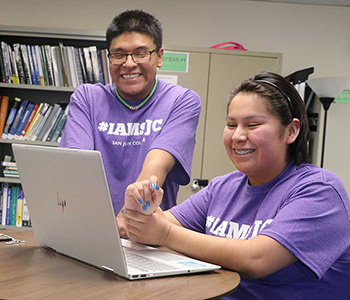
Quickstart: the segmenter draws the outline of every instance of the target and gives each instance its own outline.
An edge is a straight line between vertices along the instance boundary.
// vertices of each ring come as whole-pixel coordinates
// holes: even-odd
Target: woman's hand
[[[175,225],[170,222],[166,217],[163,211],[158,207],[154,213],[150,215],[146,215],[137,211],[134,211],[126,209],[122,214],[124,221],[125,228],[126,228],[128,237],[130,240],[146,244],[159,245],[164,245],[167,238],[171,229]]]

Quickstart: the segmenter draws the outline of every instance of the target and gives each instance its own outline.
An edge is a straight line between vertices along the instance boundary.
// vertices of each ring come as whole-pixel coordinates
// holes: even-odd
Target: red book
[[[35,104],[35,105],[31,113],[25,126],[22,131],[21,135],[19,137],[20,140],[23,140],[26,133],[39,107],[39,104]]]

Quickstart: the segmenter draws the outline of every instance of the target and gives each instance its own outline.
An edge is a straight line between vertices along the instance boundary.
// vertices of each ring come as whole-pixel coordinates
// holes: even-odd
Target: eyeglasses
[[[124,64],[127,60],[127,57],[130,56],[135,63],[139,64],[149,62],[151,59],[151,55],[155,52],[159,50],[157,47],[156,49],[149,51],[139,51],[132,53],[127,54],[121,53],[116,53],[112,54],[108,53],[108,57],[111,64],[116,65],[120,65]]]

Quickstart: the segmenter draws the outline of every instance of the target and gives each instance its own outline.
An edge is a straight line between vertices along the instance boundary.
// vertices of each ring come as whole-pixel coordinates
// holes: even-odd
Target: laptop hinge
[[[56,251],[53,247],[47,244],[43,243],[42,246],[47,249],[54,251]]]
[[[101,265],[101,268],[107,271],[114,273],[114,269],[106,266],[105,265]]]

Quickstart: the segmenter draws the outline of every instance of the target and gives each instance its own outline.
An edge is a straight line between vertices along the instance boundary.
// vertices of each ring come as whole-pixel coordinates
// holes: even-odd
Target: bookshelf
[[[9,102],[6,116],[6,120],[16,97],[34,104],[47,103],[49,107],[58,104],[64,109],[76,87],[83,83],[109,82],[110,78],[106,70],[106,55],[105,36],[104,32],[70,31],[72,30],[6,26],[0,25],[0,58],[3,62],[0,66],[0,95],[9,97]],[[105,77],[96,78],[96,74],[88,81],[87,74],[83,75],[82,64],[86,67],[88,57],[79,56],[79,49],[86,49],[90,51],[97,50],[99,55],[99,71],[100,77],[104,70]],[[40,140],[25,140],[2,138],[0,133],[0,161],[6,156],[13,157],[12,148],[12,143],[21,143],[57,147],[58,141],[51,142]],[[2,175],[5,167],[0,166],[0,186],[20,186],[20,178],[6,177]],[[25,66],[24,57],[26,49],[28,51],[27,55],[31,55],[32,62]],[[0,229],[11,229],[17,226],[5,225],[0,217]],[[5,72],[6,62],[4,56],[7,50],[9,57],[8,66],[10,74]],[[101,54],[105,56],[103,67]],[[93,55],[89,52],[89,59]],[[20,56],[20,63],[16,58]],[[11,73],[17,76],[11,77]]]

